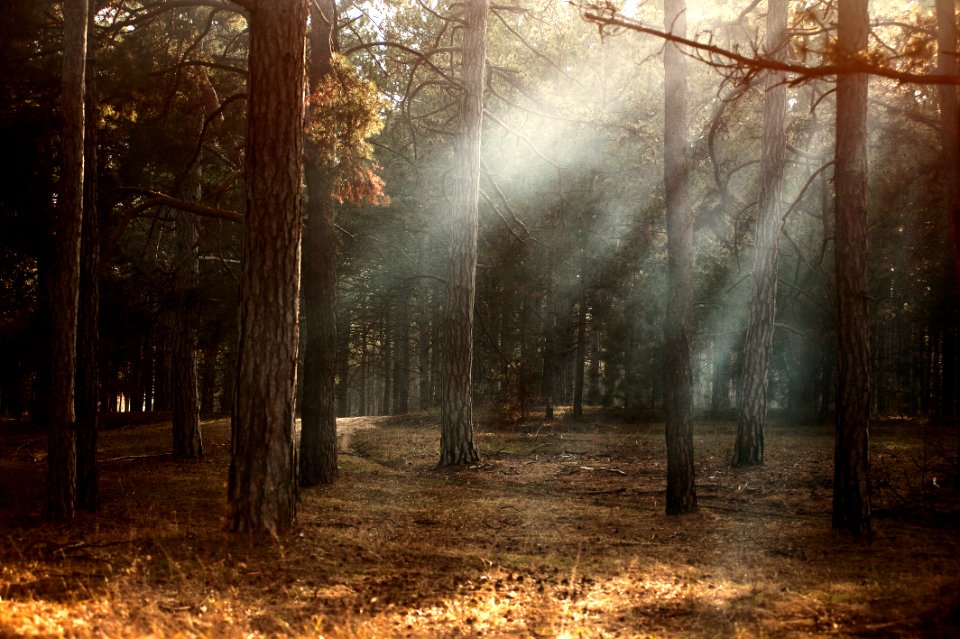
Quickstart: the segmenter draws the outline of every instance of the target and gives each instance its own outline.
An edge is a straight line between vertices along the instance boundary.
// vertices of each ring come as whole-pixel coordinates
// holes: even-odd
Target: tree
[[[871,527],[870,503],[868,490],[871,365],[867,269],[867,132],[866,125],[868,76],[862,73],[840,73],[837,79],[837,108],[834,181],[835,185],[835,258],[838,325],[838,344],[839,386],[837,398],[835,464],[833,510],[833,527],[847,530],[858,535],[869,534]],[[838,6],[838,53],[844,60],[853,61],[865,55],[869,28],[867,0],[840,0]]]
[[[173,387],[172,446],[175,459],[203,457],[199,415],[200,403],[198,388],[197,335],[197,323],[196,302],[199,276],[198,261],[198,235],[197,220],[193,214],[182,210],[176,212],[175,243],[176,267],[173,286],[174,299],[172,340],[172,381]],[[182,190],[186,200],[199,202],[201,186],[201,166],[196,161],[183,178]]]
[[[77,430],[77,506],[88,511],[96,511],[99,502],[98,482],[97,445],[99,406],[99,334],[100,226],[97,185],[99,173],[97,146],[97,123],[94,115],[98,110],[98,91],[96,82],[97,62],[97,43],[88,43],[85,78],[86,82],[85,111],[90,117],[85,117],[83,207],[81,235],[81,259],[79,293],[82,302],[78,310],[76,390],[75,402]],[[89,6],[88,33],[94,33],[96,6],[92,1]]]
[[[960,299],[960,103],[956,87],[945,85],[939,87],[940,119],[941,137],[944,157],[943,168],[951,225],[951,241],[953,261],[953,287],[954,299]],[[956,5],[955,0],[937,0],[936,5],[938,28],[938,49],[937,66],[940,73],[955,76],[960,68],[960,60],[958,50],[958,39]],[[960,440],[958,440],[957,459],[957,466],[960,470]],[[954,333],[953,345],[956,349],[956,337]],[[953,310],[955,317],[958,311]]]
[[[442,322],[442,366],[440,466],[446,466],[474,463],[480,459],[473,438],[472,405],[473,333],[475,298],[480,162],[480,137],[483,109],[486,21],[488,6],[487,0],[467,0],[464,4],[459,122],[455,148],[456,163],[452,199],[452,234],[447,275],[447,290]]]
[[[83,208],[85,113],[85,80],[88,10],[87,0],[66,0],[63,5],[64,15],[61,99],[63,119],[61,146],[63,159],[58,193],[54,265],[51,287],[51,328],[49,420],[48,489],[45,511],[46,516],[54,520],[69,521],[73,519],[76,503],[76,465],[75,378],[81,235]]]
[[[293,433],[298,338],[302,158],[304,110],[303,91],[307,8],[305,0],[265,0],[251,4],[249,23],[250,40],[246,155],[245,159],[246,213],[242,244],[237,384],[232,425],[232,449],[228,489],[228,527],[234,531],[269,531],[272,535],[291,526],[295,517],[296,486]]]
[[[763,463],[764,431],[767,409],[768,371],[773,342],[779,268],[779,239],[782,222],[782,198],[786,142],[784,128],[786,109],[786,87],[782,73],[768,72],[765,79],[763,139],[761,158],[760,192],[756,225],[755,256],[752,276],[747,329],[743,351],[744,355],[737,433],[733,462],[734,466],[757,465]],[[787,0],[768,0],[766,47],[773,59],[783,59],[786,50]]]
[[[693,253],[693,217],[688,198],[688,169],[686,155],[686,74],[684,53],[676,43],[667,42],[664,49],[664,175],[668,240],[667,307],[664,323],[665,347],[665,427],[667,451],[666,513],[672,515],[697,511],[697,505],[693,451],[691,342],[693,334],[692,287]],[[664,0],[665,30],[683,37],[686,31],[685,0]]]
[[[337,478],[336,387],[337,323],[336,306],[337,252],[334,193],[334,165],[335,149],[322,147],[325,143],[307,136],[305,154],[305,174],[307,197],[307,215],[302,263],[304,294],[304,342],[303,389],[299,469],[301,486],[332,483]],[[316,112],[322,105],[318,102],[322,90],[338,91],[334,78],[333,55],[336,48],[336,0],[323,0],[311,4],[311,20],[308,81],[312,97],[308,108]],[[335,146],[335,138],[325,137],[326,145]]]

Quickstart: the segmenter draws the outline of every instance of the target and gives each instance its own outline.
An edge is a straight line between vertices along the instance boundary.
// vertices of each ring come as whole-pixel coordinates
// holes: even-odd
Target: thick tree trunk
[[[837,409],[833,518],[833,526],[861,535],[869,533],[871,528],[868,474],[871,368],[867,268],[867,101],[868,77],[862,74],[840,74],[837,81],[837,109],[835,175],[835,219],[836,283],[838,306],[838,340],[839,386]],[[868,15],[867,0],[840,0],[838,7],[838,48],[844,58],[850,59],[867,51]]]
[[[98,170],[96,123],[98,100],[96,81],[96,46],[88,44],[86,70],[85,135],[84,208],[82,225],[80,281],[77,350],[76,393],[75,401],[77,425],[77,507],[87,511],[96,511],[99,502],[98,486],[97,442],[99,407],[99,327],[100,225],[97,188]],[[88,33],[92,33],[96,12],[95,4],[91,2],[88,11]]]
[[[332,483],[337,477],[336,387],[337,359],[337,315],[336,310],[337,242],[335,221],[333,149],[320,148],[307,140],[305,162],[307,197],[307,225],[304,236],[303,269],[304,303],[304,389],[301,408],[301,433],[299,463],[300,485],[307,486]],[[308,80],[312,91],[332,72],[332,58],[335,47],[336,9],[334,0],[311,3],[310,55],[308,69]]]
[[[300,274],[300,246],[303,115],[304,53],[307,8],[305,0],[272,0],[257,3],[248,18],[250,36],[246,162],[246,216],[242,242],[237,387],[232,425],[232,451],[228,490],[228,527],[234,531],[269,531],[272,535],[290,527],[295,519],[297,490],[293,434],[297,360]]]
[[[783,214],[782,197],[786,143],[784,125],[786,110],[786,87],[782,74],[768,72],[765,83],[763,139],[761,158],[761,180],[756,227],[755,253],[742,372],[742,390],[733,463],[734,467],[763,464],[764,432],[767,410],[768,369],[773,345],[779,263],[779,240]],[[766,46],[768,53],[778,59],[784,58],[787,21],[787,0],[770,0],[768,4]]]
[[[665,430],[667,450],[667,473],[666,512],[670,515],[696,511],[697,505],[693,451],[691,342],[693,336],[692,287],[693,253],[693,216],[688,199],[686,145],[686,66],[683,52],[673,43],[666,43],[664,48],[665,100],[664,162],[668,247],[668,288],[665,324]],[[685,0],[664,0],[665,29],[681,37],[686,35]]]
[[[487,0],[465,0],[464,13],[459,129],[456,140],[456,168],[453,189],[452,239],[450,248],[446,300],[442,322],[443,354],[442,359],[441,433],[440,465],[445,466],[475,463],[480,458],[473,438],[472,405],[473,326],[476,275],[481,132],[483,101]]]
[[[51,311],[50,393],[48,400],[49,442],[47,495],[44,514],[51,520],[68,521],[73,519],[76,503],[76,429],[74,404],[77,326],[80,274],[81,231],[83,212],[85,113],[85,81],[88,5],[87,0],[66,0],[63,4],[64,18],[61,99],[63,121],[61,143],[63,159],[59,185],[54,262],[51,286]]]
[[[951,224],[954,300],[960,300],[960,103],[956,86],[944,85],[939,88],[941,130],[944,159],[944,182],[946,186]],[[958,52],[958,34],[957,29],[956,0],[936,0],[936,6],[938,25],[938,72],[947,75],[956,75],[960,69],[960,58]],[[960,312],[955,309],[950,311],[952,323],[957,325]],[[957,457],[957,466],[960,470],[960,440],[958,440]],[[950,341],[956,351],[958,341],[956,337]],[[956,485],[960,491],[960,484]]]

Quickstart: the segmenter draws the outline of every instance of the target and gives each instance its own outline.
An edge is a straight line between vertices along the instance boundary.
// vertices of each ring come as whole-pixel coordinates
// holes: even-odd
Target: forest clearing
[[[735,421],[699,421],[695,427],[700,511],[677,518],[663,515],[663,423],[622,423],[594,414],[582,422],[533,420],[508,427],[478,419],[479,465],[455,470],[437,469],[437,415],[340,419],[341,479],[334,485],[302,490],[297,526],[273,540],[223,532],[224,487],[229,459],[229,420],[205,422],[205,458],[175,462],[167,452],[170,422],[113,427],[101,433],[102,504],[99,516],[82,515],[70,530],[41,523],[37,513],[43,485],[45,438],[8,422],[0,430],[0,484],[22,489],[0,494],[0,636],[100,636],[551,637],[683,636],[688,637],[948,637],[960,634],[960,512],[954,486],[955,429],[909,420],[881,422],[874,429],[872,468],[875,527],[868,542],[830,528],[833,429],[774,420],[768,432],[767,461],[761,468],[733,469],[729,465]]]

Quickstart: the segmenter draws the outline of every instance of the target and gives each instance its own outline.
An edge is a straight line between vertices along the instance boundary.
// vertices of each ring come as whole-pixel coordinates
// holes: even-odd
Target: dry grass
[[[333,486],[304,491],[297,528],[277,541],[221,532],[230,427],[225,420],[205,424],[205,459],[181,464],[166,456],[168,424],[144,424],[102,433],[102,513],[84,516],[69,530],[41,524],[38,515],[45,465],[44,438],[13,424],[0,424],[0,636],[318,636],[352,638],[393,637],[647,637],[957,636],[960,632],[960,543],[952,458],[956,433],[915,422],[885,423],[874,428],[875,536],[864,542],[830,530],[832,431],[818,426],[775,425],[767,431],[767,463],[762,469],[733,470],[728,465],[733,423],[699,423],[696,437],[701,511],[673,519],[662,515],[663,451],[662,425],[559,421],[522,423],[503,430],[481,425],[478,435],[483,461],[475,469],[437,471],[437,418],[417,416],[341,420],[341,481]]]

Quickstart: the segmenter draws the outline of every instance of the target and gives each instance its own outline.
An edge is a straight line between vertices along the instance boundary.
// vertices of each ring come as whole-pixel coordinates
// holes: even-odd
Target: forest
[[[584,637],[957,636],[960,628],[960,14],[956,0],[482,0],[9,0],[0,15],[0,128],[5,145],[0,173],[0,636]]]

